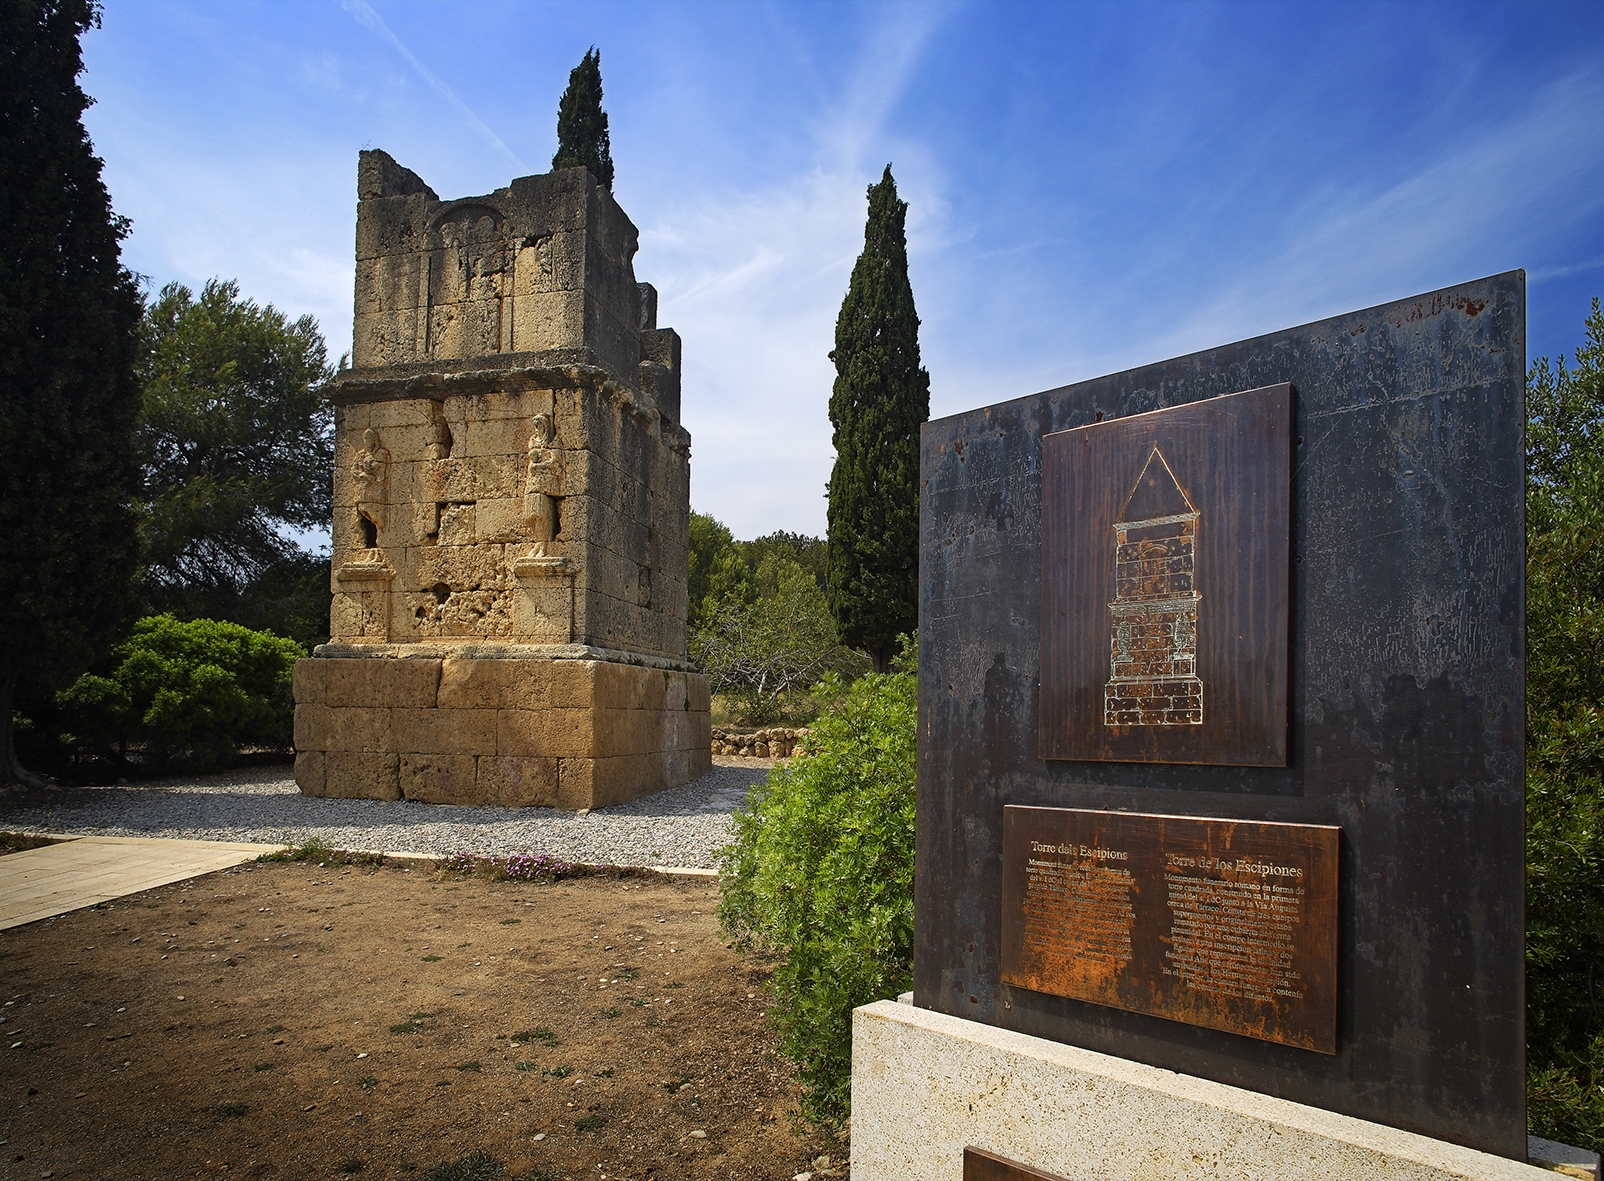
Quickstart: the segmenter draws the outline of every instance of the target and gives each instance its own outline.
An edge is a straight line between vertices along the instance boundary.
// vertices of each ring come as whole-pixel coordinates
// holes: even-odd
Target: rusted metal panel
[[[1001,979],[1006,984],[1331,1054],[1336,1050],[1336,950],[1339,828],[1071,809],[1005,807],[1003,831]]]
[[[933,421],[922,432],[919,754],[914,999],[919,1005],[1519,1158],[1525,1150],[1524,983],[1524,274],[1513,272]],[[1282,383],[1293,387],[1287,766],[1045,760],[1039,754],[1044,435]],[[1337,940],[1337,1053],[1330,1055],[1008,985],[1001,981],[1003,807],[1010,804],[1340,826]]]
[[[1027,1166],[972,1146],[966,1146],[964,1150],[963,1167],[963,1181],[1067,1181],[1063,1177]]]
[[[1038,738],[1042,759],[1057,759],[1282,766],[1286,765],[1292,390],[1284,383],[1048,434],[1042,439],[1041,702]]]

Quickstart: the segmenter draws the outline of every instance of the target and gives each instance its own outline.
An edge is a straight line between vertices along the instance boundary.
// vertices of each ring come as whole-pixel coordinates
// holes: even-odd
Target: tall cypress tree
[[[608,118],[601,105],[603,94],[599,63],[599,51],[593,46],[571,72],[568,86],[560,99],[558,117],[558,149],[552,160],[552,169],[585,166],[607,190],[611,192],[614,173],[610,152]]]
[[[827,598],[845,643],[868,651],[878,671],[885,671],[897,648],[897,637],[917,627],[919,460],[918,431],[929,414],[929,375],[920,362],[917,315],[908,275],[905,224],[907,204],[899,200],[889,164],[880,182],[870,187],[864,249],[855,266],[836,326],[836,346],[829,356],[838,369],[829,408],[837,456],[829,483]]]
[[[122,624],[137,554],[131,499],[139,480],[132,439],[140,403],[134,368],[141,301],[136,283],[120,262],[120,242],[128,226],[114,214],[81,116],[89,101],[76,82],[82,67],[79,37],[100,15],[92,0],[0,0],[0,227],[0,433],[0,725],[0,782],[39,783],[16,760],[11,709],[20,679],[64,684],[88,664]]]

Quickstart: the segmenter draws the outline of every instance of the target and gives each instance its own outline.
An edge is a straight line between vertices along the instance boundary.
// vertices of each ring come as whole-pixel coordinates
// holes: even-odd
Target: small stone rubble
[[[314,838],[336,848],[445,856],[461,853],[485,855],[540,854],[586,864],[716,868],[718,850],[732,839],[731,814],[745,802],[751,788],[765,779],[773,760],[721,761],[693,782],[608,808],[579,813],[550,808],[444,806],[412,802],[308,797],[298,791],[289,766],[270,766],[132,785],[54,790],[0,798],[0,830],[298,844]]]
[[[791,757],[804,744],[809,731],[805,728],[768,728],[749,731],[715,727],[711,730],[711,753],[716,756],[765,759]]]

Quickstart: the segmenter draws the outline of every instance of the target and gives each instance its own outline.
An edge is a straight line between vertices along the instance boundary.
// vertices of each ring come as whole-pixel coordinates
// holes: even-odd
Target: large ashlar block
[[[489,806],[604,807],[684,783],[711,769],[708,682],[699,674],[612,661],[448,656],[438,660],[378,657],[315,657],[295,667],[297,782],[307,795]]]
[[[1075,1181],[1349,1181],[1539,1181],[1555,1174],[1518,1161],[1290,1101],[899,1003],[883,1000],[853,1011],[851,1102],[853,1177],[862,1181],[961,1181],[966,1145]]]

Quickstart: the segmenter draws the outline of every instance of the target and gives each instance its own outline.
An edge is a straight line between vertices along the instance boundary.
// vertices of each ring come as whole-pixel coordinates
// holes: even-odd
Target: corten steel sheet
[[[1280,384],[1048,434],[1042,440],[1041,688],[1038,739],[1043,759],[1061,759],[1285,766],[1287,753],[1287,658],[1289,595],[1289,509],[1292,399],[1290,386]]]
[[[963,1181],[1066,1181],[1062,1176],[1026,1166],[978,1148],[965,1146],[963,1160]]]
[[[1524,274],[1514,272],[929,422],[922,431],[915,1003],[928,1007],[1519,1158],[1525,1151],[1524,1002]],[[1043,436],[1058,431],[1281,383],[1293,386],[1287,766],[1274,767],[1042,760],[1039,754]],[[1339,826],[1342,830],[1338,900],[1337,1053],[1330,1056],[1001,983],[1002,809],[1010,803]]]
[[[1004,807],[1000,978],[1006,984],[1331,1054],[1335,1052],[1336,942],[1339,828],[1069,809]]]

